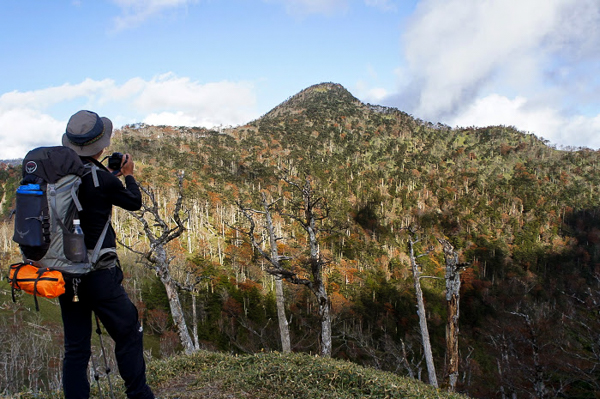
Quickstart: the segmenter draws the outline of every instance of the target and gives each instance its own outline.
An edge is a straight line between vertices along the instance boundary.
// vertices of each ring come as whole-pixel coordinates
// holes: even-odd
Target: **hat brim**
[[[109,146],[112,134],[112,122],[108,118],[102,117],[102,120],[104,124],[104,131],[102,137],[97,141],[89,145],[83,146],[78,145],[71,143],[67,137],[66,132],[62,137],[62,146],[68,147],[72,149],[80,156],[92,156],[98,153],[105,148]]]

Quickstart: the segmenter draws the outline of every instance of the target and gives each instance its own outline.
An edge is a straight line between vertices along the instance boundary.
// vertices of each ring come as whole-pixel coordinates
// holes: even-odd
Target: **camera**
[[[121,169],[122,160],[123,158],[123,154],[119,152],[116,152],[112,153],[108,158],[108,168],[112,170],[117,171]]]

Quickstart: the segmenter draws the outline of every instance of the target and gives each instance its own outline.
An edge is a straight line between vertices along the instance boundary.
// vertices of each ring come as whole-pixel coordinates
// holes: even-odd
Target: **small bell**
[[[73,292],[74,292],[72,300],[73,303],[79,302],[79,298],[77,294],[78,290],[78,286],[81,281],[79,278],[74,278],[73,281]]]

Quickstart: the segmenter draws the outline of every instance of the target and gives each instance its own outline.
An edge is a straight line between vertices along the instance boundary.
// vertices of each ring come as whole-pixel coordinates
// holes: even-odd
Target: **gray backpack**
[[[78,197],[78,190],[83,176],[92,172],[96,188],[98,186],[96,174],[98,167],[94,165],[84,165],[80,158],[72,149],[62,146],[55,147],[41,147],[30,151],[23,160],[21,185],[17,190],[13,241],[19,244],[23,257],[24,264],[30,264],[44,269],[57,270],[65,274],[76,276],[90,272],[100,257],[101,247],[110,224],[110,218],[106,223],[101,236],[94,248],[86,250],[82,235],[73,233],[73,220],[78,218],[78,212],[82,210]]]

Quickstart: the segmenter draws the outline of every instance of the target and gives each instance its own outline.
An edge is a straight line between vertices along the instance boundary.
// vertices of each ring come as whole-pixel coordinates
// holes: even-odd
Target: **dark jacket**
[[[85,236],[85,244],[88,249],[94,248],[111,213],[113,205],[117,206],[129,211],[135,211],[140,209],[142,204],[141,192],[133,176],[125,176],[125,187],[120,179],[107,170],[99,161],[89,157],[81,157],[84,164],[92,163],[100,168],[97,172],[99,187],[95,187],[91,173],[84,176],[79,191],[79,199],[83,209],[79,214],[81,222],[81,227]],[[102,248],[116,248],[116,239],[114,230],[111,225],[103,242]]]

